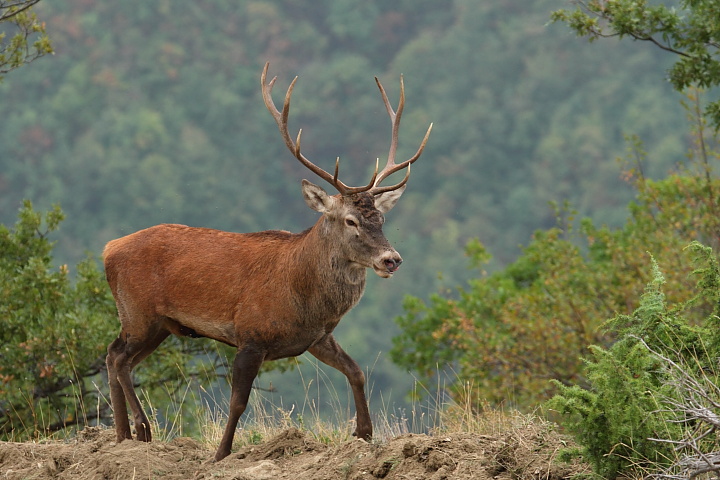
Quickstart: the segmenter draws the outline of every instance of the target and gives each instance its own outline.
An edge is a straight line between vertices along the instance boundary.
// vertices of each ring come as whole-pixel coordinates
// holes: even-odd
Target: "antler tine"
[[[386,109],[391,120],[392,128],[391,144],[386,165],[377,177],[375,184],[371,191],[375,195],[385,192],[395,190],[406,184],[409,178],[410,170],[410,165],[416,161],[422,153],[429,137],[433,124],[431,123],[417,152],[409,159],[399,164],[395,164],[395,159],[398,142],[399,128],[401,116],[404,108],[405,100],[403,75],[400,76],[400,98],[396,112],[391,106],[385,90],[376,76],[375,79],[382,96]],[[403,180],[395,185],[384,187],[378,187],[379,183],[392,174],[407,167],[407,171]]]
[[[395,171],[387,173],[389,169],[395,166],[395,159],[398,141],[399,129],[399,124],[405,102],[403,78],[401,74],[400,81],[400,100],[396,111],[392,108],[385,90],[377,77],[374,78],[380,91],[388,114],[391,120],[392,129],[391,140],[387,163],[380,174],[377,183],[381,182],[382,180]]]
[[[372,191],[373,195],[378,195],[385,192],[396,190],[402,187],[406,184],[409,179],[410,173],[410,163],[407,167],[406,173],[402,181],[394,185],[382,187],[375,187]]]
[[[400,187],[406,183],[409,176],[410,165],[416,161],[421,155],[426,145],[433,127],[433,123],[431,123],[428,128],[419,148],[413,156],[407,160],[399,164],[395,164],[391,169],[388,164],[386,166],[378,177],[383,176],[376,181],[376,188],[382,179],[386,178],[390,175],[407,167],[408,171],[404,180],[390,188],[382,187],[380,192],[393,190]]]
[[[263,99],[266,107],[275,120],[287,147],[300,162],[317,175],[334,186],[342,196],[369,190],[373,187],[377,173],[377,169],[370,184],[363,187],[349,187],[338,179],[339,157],[336,162],[335,173],[336,174],[332,175],[306,158],[300,151],[302,129],[299,130],[296,140],[294,142],[288,131],[288,122],[291,98],[294,87],[298,77],[296,76],[288,87],[283,104],[282,111],[278,110],[272,98],[272,89],[278,77],[274,77],[267,83],[267,74],[269,67],[269,61],[265,65],[261,75],[261,83]]]

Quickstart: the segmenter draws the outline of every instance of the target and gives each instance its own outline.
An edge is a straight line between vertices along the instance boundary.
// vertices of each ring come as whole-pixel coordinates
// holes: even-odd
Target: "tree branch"
[[[41,1],[39,0],[28,0],[15,3],[5,4],[2,2],[0,2],[0,12],[4,12],[0,16],[0,22],[6,21],[27,10]],[[12,9],[17,8],[16,11]]]
[[[626,33],[631,36],[633,39],[641,41],[647,41],[654,44],[661,49],[678,55],[687,58],[692,58],[693,56],[684,52],[671,47],[660,42],[650,35],[646,36],[642,36],[639,34],[631,32]]]

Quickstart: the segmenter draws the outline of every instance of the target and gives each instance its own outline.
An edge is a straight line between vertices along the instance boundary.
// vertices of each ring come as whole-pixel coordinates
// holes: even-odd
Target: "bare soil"
[[[561,463],[557,458],[559,452],[569,441],[556,432],[531,426],[491,436],[465,433],[432,436],[413,434],[403,435],[378,444],[355,440],[333,445],[320,443],[309,433],[292,428],[261,444],[242,447],[221,462],[212,462],[213,451],[190,438],[180,437],[168,443],[127,441],[116,444],[114,430],[88,427],[72,440],[35,443],[0,442],[0,479],[222,479],[245,480],[265,479],[320,480],[401,479],[405,480],[428,479],[565,479],[589,470],[586,465]]]

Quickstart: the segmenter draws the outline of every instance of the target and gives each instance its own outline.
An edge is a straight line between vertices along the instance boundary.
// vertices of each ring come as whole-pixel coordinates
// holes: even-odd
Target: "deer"
[[[276,122],[288,150],[303,165],[338,191],[332,195],[304,178],[301,183],[303,197],[308,206],[321,215],[314,225],[301,233],[273,230],[251,233],[237,233],[173,224],[156,225],[108,242],[103,251],[105,274],[117,306],[121,327],[118,337],[108,345],[106,363],[117,442],[132,438],[127,406],[131,409],[136,436],[139,441],[151,442],[150,423],[136,394],[131,371],[170,335],[211,338],[237,349],[231,367],[231,389],[227,423],[213,461],[219,461],[229,455],[239,419],[247,407],[253,383],[263,362],[298,356],[307,351],[322,362],[342,372],[350,384],[356,410],[355,437],[370,441],[373,431],[365,390],[365,376],[359,365],[339,345],[332,333],[343,316],[358,303],[364,292],[368,268],[383,278],[393,277],[403,260],[383,234],[384,214],[392,209],[406,188],[412,164],[422,155],[432,129],[431,123],[416,153],[405,161],[395,163],[399,126],[405,100],[403,81],[400,77],[400,101],[394,110],[380,81],[374,77],[391,120],[391,140],[386,166],[379,172],[379,158],[369,183],[363,186],[348,186],[338,178],[339,156],[332,175],[301,154],[301,128],[294,140],[287,131],[291,97],[297,75],[287,89],[282,110],[278,110],[271,96],[277,75],[267,83],[268,62],[261,73],[261,90],[264,103]],[[398,183],[381,187],[382,180],[405,169],[405,177]]]

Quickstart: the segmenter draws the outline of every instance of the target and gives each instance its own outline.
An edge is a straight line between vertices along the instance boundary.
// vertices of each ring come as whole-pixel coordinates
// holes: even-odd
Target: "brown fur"
[[[104,251],[106,276],[117,304],[121,326],[119,337],[108,347],[107,363],[118,441],[131,437],[126,401],[130,404],[138,439],[149,441],[151,436],[148,420],[137,399],[130,376],[132,369],[169,335],[211,338],[236,347],[238,352],[234,363],[230,415],[225,433],[216,455],[217,461],[229,454],[237,420],[244,410],[253,380],[263,361],[295,356],[307,351],[344,373],[351,384],[357,409],[357,435],[368,440],[373,433],[364,392],[364,376],[361,369],[339,346],[331,333],[343,315],[360,300],[365,286],[366,268],[370,267],[383,276],[390,276],[398,266],[385,267],[388,260],[399,264],[401,259],[382,234],[383,214],[374,204],[380,200],[367,193],[347,197],[322,195],[324,191],[308,183],[323,202],[309,203],[325,213],[313,227],[300,234],[278,231],[243,234],[177,225],[158,225],[109,242]],[[387,212],[399,196],[398,192],[387,207],[381,207]],[[355,227],[349,225],[348,220],[361,223]]]

